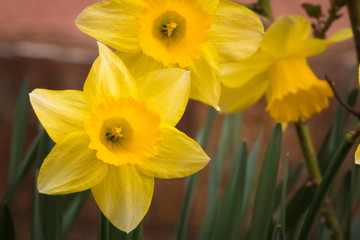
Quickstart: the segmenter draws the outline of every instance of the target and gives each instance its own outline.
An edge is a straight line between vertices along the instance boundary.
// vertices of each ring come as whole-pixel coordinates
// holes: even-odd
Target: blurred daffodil
[[[328,39],[319,39],[309,38],[311,27],[309,22],[304,17],[298,16],[286,16],[280,18],[269,27],[265,34],[259,50],[252,56],[244,60],[232,63],[223,64],[221,69],[222,81],[225,87],[223,87],[219,105],[224,112],[232,112],[244,109],[257,101],[265,94],[267,101],[267,105],[266,109],[270,114],[272,118],[279,122],[291,122],[298,121],[300,117],[308,118],[314,114],[319,112],[328,107],[329,103],[327,99],[333,95],[331,90],[326,81],[318,79],[307,64],[306,57],[314,55],[324,51],[329,44],[350,38],[352,34],[350,29],[345,29],[341,30]]]
[[[76,19],[76,23],[80,30],[100,41],[118,50],[118,53],[135,77],[140,77],[151,70],[167,67],[179,67],[191,71],[191,86],[190,97],[211,105],[217,108],[221,90],[219,75],[220,62],[233,62],[252,55],[258,48],[263,34],[263,26],[258,16],[247,8],[227,0],[123,0],[111,0],[97,3],[86,8]]]
[[[201,170],[210,159],[197,143],[174,127],[182,116],[186,106],[189,95],[190,79],[189,72],[181,69],[167,69],[151,72],[135,82],[122,61],[109,49],[99,42],[100,55],[94,64],[84,85],[83,91],[70,90],[56,91],[37,89],[30,94],[31,103],[39,119],[56,145],[41,166],[38,179],[38,188],[41,193],[52,194],[66,194],[85,190],[90,188],[97,203],[103,213],[115,226],[124,231],[129,232],[137,226],[148,210],[152,197],[154,185],[154,178],[175,178],[187,176]]]

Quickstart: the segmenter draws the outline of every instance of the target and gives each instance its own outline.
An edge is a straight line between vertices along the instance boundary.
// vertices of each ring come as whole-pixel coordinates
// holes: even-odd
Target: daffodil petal
[[[268,28],[261,44],[261,49],[270,53],[278,57],[288,56],[292,53],[301,45],[304,40],[308,39],[310,34],[311,28],[310,24],[307,19],[301,16],[285,16],[280,18],[275,22]]]
[[[186,135],[178,130],[174,127],[163,127],[163,141],[159,144],[158,149],[159,153],[155,156],[149,159],[138,167],[140,171],[149,176],[159,178],[178,178],[190,175],[204,168],[210,159],[197,143]]]
[[[358,146],[355,153],[355,163],[359,165],[360,165],[360,145],[358,145]]]
[[[84,102],[84,97],[82,91],[70,90],[57,91],[42,89],[35,89],[30,95],[30,102],[37,116],[53,141],[57,143],[64,140],[69,134],[75,131],[78,131],[83,128],[84,121],[89,118],[89,113],[86,105]]]
[[[65,140],[62,143],[56,144],[48,156],[47,156],[42,165],[39,173],[37,186],[40,193],[51,194],[67,194],[82,191],[90,188],[96,185],[103,180],[108,170],[108,166],[96,158],[95,151],[88,148],[89,142],[88,136],[83,132],[78,132],[73,134],[72,134]]]
[[[148,73],[156,70],[163,69],[164,67],[161,62],[154,60],[152,57],[148,56],[141,52],[134,54],[117,51],[116,52],[116,53],[124,63],[136,81],[136,79],[138,79]]]
[[[78,28],[85,33],[102,42],[114,48],[122,51],[133,52],[139,51],[140,47],[137,36],[139,28],[140,27],[135,17],[137,13],[141,11],[144,7],[144,1],[140,0],[114,0],[110,1],[102,1],[89,6],[80,13],[75,22]]]
[[[329,38],[328,41],[332,42],[330,43],[340,42],[348,39],[352,37],[353,35],[353,33],[351,29],[349,28],[344,28],[338,31]]]
[[[212,16],[212,24],[209,33],[210,40],[217,49],[222,62],[231,62],[243,59],[255,53],[259,47],[264,31],[263,26],[258,16],[254,12],[239,4],[225,0],[220,0],[218,7]]]
[[[239,111],[243,110],[248,107],[255,103],[263,96],[267,89],[269,85],[269,80],[266,71],[254,77],[248,81],[244,84],[237,88],[229,88],[222,85],[222,90],[220,98],[219,105],[221,109],[221,112],[226,113],[230,113]]]
[[[193,61],[190,67],[191,75],[191,81],[190,98],[197,100],[215,107],[218,110],[218,102],[220,95],[221,88],[221,84],[219,76],[220,65],[216,49],[210,44],[205,44],[202,49],[201,58],[197,60]]]
[[[269,87],[267,91],[266,96],[268,103],[266,109],[275,120],[279,122],[293,122],[298,121],[300,117],[308,118],[315,113],[317,113],[328,107],[329,103],[328,98],[333,96],[331,89],[327,83],[318,79],[307,64],[305,58],[295,57],[291,57],[278,60],[272,65],[268,72],[270,81]]]
[[[322,52],[326,50],[327,46],[333,43],[335,43],[343,41],[352,37],[352,32],[350,28],[345,28],[340,30],[333,35],[329,38],[327,39],[317,39],[315,38],[311,39],[307,39],[305,40],[294,49],[294,54],[298,55],[299,56],[312,56]]]
[[[213,13],[216,9],[219,3],[219,0],[201,0],[202,4],[202,5],[206,11],[207,10],[209,13]]]
[[[154,184],[154,178],[146,176],[139,172],[134,165],[123,165],[125,166],[117,167],[111,166],[105,179],[100,183],[91,189],[94,197],[98,205],[102,212],[112,224],[121,230],[128,233],[136,227],[144,217],[149,208],[153,194]]]
[[[138,98],[146,101],[149,107],[161,116],[161,119],[172,126],[175,126],[182,116],[185,110],[188,100],[190,92],[190,72],[181,69],[173,68],[154,71],[137,80],[139,93]]]
[[[273,61],[273,57],[268,53],[260,50],[247,59],[236,62],[221,64],[220,74],[221,78],[221,82],[228,88],[238,88],[246,84],[259,74],[266,71],[269,68]]]
[[[85,82],[84,87],[84,95],[86,103],[90,106],[96,105],[103,101],[104,98],[108,97],[112,97],[117,100],[119,97],[136,96],[137,92],[136,84],[128,70],[125,65],[118,56],[102,43],[98,42],[100,56],[96,59]]]

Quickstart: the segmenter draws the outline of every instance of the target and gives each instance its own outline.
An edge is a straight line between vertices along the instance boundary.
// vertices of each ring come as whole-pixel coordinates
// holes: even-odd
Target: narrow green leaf
[[[299,239],[306,239],[311,229],[313,223],[322,203],[331,184],[342,164],[344,160],[351,148],[357,136],[355,136],[348,134],[343,140],[330,162],[330,164],[325,173],[321,182],[321,183],[316,192],[313,200],[310,206],[302,228],[300,234]]]
[[[340,223],[342,223],[346,222],[349,218],[351,214],[352,209],[351,208],[352,204],[351,203],[351,198],[350,196],[352,195],[351,190],[352,186],[351,179],[351,171],[348,171],[345,176],[341,184],[340,193],[336,195],[339,197],[336,207],[336,213]]]
[[[227,188],[225,192],[225,195],[220,207],[219,214],[216,219],[216,223],[214,227],[214,234],[212,235],[212,239],[229,239],[231,235],[236,235],[236,233],[231,233],[240,228],[235,224],[237,223],[236,219],[240,216],[240,212],[243,198],[246,165],[247,153],[247,146],[245,142],[239,146],[236,151],[232,167],[232,171],[229,179]]]
[[[222,131],[219,144],[219,148],[215,158],[210,162],[210,175],[208,193],[208,198],[206,211],[205,216],[202,227],[200,232],[199,239],[209,239],[212,234],[213,227],[218,209],[219,187],[222,178],[225,162],[230,149],[233,133],[232,126],[233,128],[232,119],[230,115],[226,115],[223,124]]]
[[[246,166],[245,181],[244,185],[245,185],[242,203],[241,206],[240,215],[237,226],[243,226],[248,209],[248,207],[252,192],[254,183],[256,170],[256,166],[258,166],[259,158],[258,159],[262,138],[260,133],[260,137],[258,137],[258,139],[255,143],[249,155]]]
[[[261,171],[258,185],[257,189],[250,231],[250,240],[266,240],[272,218],[272,213],[275,197],[275,191],[277,175],[279,163],[281,145],[282,133],[281,124],[277,124],[274,129],[271,137],[268,144],[263,164]]]
[[[313,198],[314,193],[315,189],[313,185],[308,185],[306,181],[299,189],[290,200],[287,205],[286,221],[287,231],[292,230],[297,227],[300,223],[302,217],[308,208]]]
[[[14,240],[15,238],[15,232],[14,225],[12,217],[8,204],[4,203],[0,205],[0,239],[9,240]]]
[[[34,209],[33,224],[33,235],[32,239],[37,240],[45,240],[49,239],[56,240],[61,239],[62,210],[62,196],[52,196],[44,194],[40,194],[37,189],[37,186],[35,185]],[[36,171],[35,182],[37,182],[37,178],[39,171],[41,165],[43,161],[50,152],[54,144],[54,143],[45,131],[42,131],[40,136],[38,152],[36,159]]]
[[[20,163],[21,155],[23,151],[25,139],[26,125],[27,110],[28,100],[28,86],[27,81],[24,81],[21,87],[20,93],[19,93],[16,107],[14,123],[12,133],[11,145],[10,154],[9,169],[8,182],[10,183],[15,174],[15,172],[18,167]]]
[[[358,240],[360,235],[360,213],[358,213],[355,217],[351,224],[350,229],[350,238],[348,239],[353,240]]]
[[[285,230],[282,225],[277,225],[277,226],[274,230],[272,240],[286,240],[285,234]]]
[[[20,165],[13,178],[12,178],[10,183],[2,200],[3,203],[6,203],[10,201],[18,188],[21,184],[23,180],[28,173],[31,167],[36,160],[37,158],[38,150],[40,146],[41,138],[44,133],[44,129],[40,129],[38,135],[35,139],[28,151],[23,161],[21,161]]]
[[[197,173],[187,177],[185,185],[185,192],[182,204],[180,215],[179,224],[178,222],[175,238],[177,240],[182,240],[186,239],[186,235],[189,216],[190,214],[194,199],[194,197],[198,184],[199,174],[201,173]],[[206,119],[206,121],[203,127],[199,132],[196,140],[203,149],[205,149],[209,140],[212,127],[217,113],[215,109],[210,106],[208,112]]]
[[[292,169],[291,169],[288,175],[288,181],[286,185],[286,195],[287,195],[292,191],[294,187],[297,183],[301,174],[303,166],[303,163],[299,163]],[[276,192],[275,204],[275,208],[276,208],[280,205],[281,201],[282,193],[282,189],[284,184],[283,180],[277,187]]]
[[[68,234],[70,233],[71,229],[73,226],[77,217],[78,217],[83,206],[87,200],[90,194],[90,190],[86,190],[86,191],[81,192],[63,196],[63,211],[61,235],[61,239],[67,239]]]
[[[287,194],[288,176],[288,172],[289,158],[290,158],[288,153],[285,158],[285,162],[284,167],[282,188],[281,195],[280,207],[279,211],[279,215],[277,220],[276,225],[281,225],[283,230],[287,229],[286,228],[286,198]]]

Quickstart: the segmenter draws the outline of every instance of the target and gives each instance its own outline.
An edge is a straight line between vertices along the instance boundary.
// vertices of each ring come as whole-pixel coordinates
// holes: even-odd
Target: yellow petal
[[[359,165],[360,165],[360,145],[358,145],[358,146],[355,153],[355,163]]]
[[[103,101],[104,97],[111,97],[114,99],[118,99],[119,97],[136,96],[137,94],[136,84],[128,70],[124,64],[118,56],[102,43],[98,42],[100,56],[96,59],[85,82],[84,87],[84,95],[86,103],[90,106],[94,106],[98,104]]]
[[[216,50],[213,46],[209,44],[205,44],[202,49],[201,58],[197,60],[193,61],[190,67],[191,75],[191,83],[190,98],[197,100],[210,105],[218,109],[218,101],[220,96],[221,86],[219,75],[220,64],[218,58]]]
[[[207,164],[210,159],[197,143],[186,135],[173,127],[162,127],[164,139],[158,147],[159,154],[149,159],[138,167],[140,171],[149,176],[159,178],[178,178],[188,176],[201,170]]]
[[[310,34],[311,28],[310,24],[307,19],[301,16],[285,16],[280,18],[269,27],[264,36],[261,45],[261,49],[270,53],[278,57],[282,57],[287,56],[295,52],[297,47],[301,45],[304,40],[308,39]]]
[[[41,89],[35,89],[30,95],[31,104],[37,116],[53,141],[57,143],[62,141],[71,133],[83,129],[84,121],[89,118],[89,111],[84,101],[84,97],[81,91],[72,90],[56,91]]]
[[[116,51],[116,53],[124,63],[134,78],[134,79],[138,79],[148,73],[152,71],[158,70],[164,68],[164,67],[161,62],[157,61],[141,52],[135,54],[120,52],[121,51]]]
[[[213,13],[216,9],[219,3],[219,0],[201,0],[203,8],[209,12],[209,13]]]
[[[332,97],[332,92],[329,86],[325,81],[321,81],[316,77],[307,64],[305,58],[290,57],[275,61],[269,70],[270,85],[268,89],[266,97],[267,97],[268,105],[266,109],[275,120],[279,122],[291,122],[298,121],[300,117],[308,118],[315,113],[317,113],[328,107],[329,103],[327,98]]]
[[[254,77],[248,81],[244,84],[237,88],[230,88],[222,86],[221,96],[220,97],[219,105],[221,112],[226,113],[230,113],[239,111],[243,110],[248,107],[255,103],[263,96],[267,89],[269,85],[269,80],[266,72],[258,75]]]
[[[329,38],[328,40],[333,43],[338,42],[340,42],[348,39],[352,37],[353,35],[353,33],[351,29],[349,28],[344,28],[338,31]]]
[[[222,62],[231,62],[246,58],[255,53],[259,47],[264,31],[263,26],[259,18],[255,13],[239,4],[225,0],[220,0],[218,7],[212,16],[212,24],[209,33],[210,40],[218,50]]]
[[[315,55],[322,52],[326,50],[327,46],[333,43],[335,43],[343,41],[352,37],[352,32],[350,28],[345,28],[340,30],[333,35],[329,38],[327,39],[307,39],[305,40],[294,49],[294,54],[298,55],[299,56],[310,56]]]
[[[38,178],[38,186],[39,192],[47,194],[67,194],[82,191],[90,188],[96,185],[103,180],[106,174],[107,174],[108,166],[96,158],[95,151],[88,148],[89,142],[88,136],[83,132],[79,132],[71,135],[63,142],[59,144],[56,144],[50,153],[44,161],[41,167]]]
[[[269,53],[259,50],[255,54],[248,58],[237,62],[221,64],[220,74],[221,78],[221,82],[227,87],[232,88],[238,88],[246,84],[259,74],[265,72],[269,68],[273,61],[273,57]]]
[[[137,80],[139,93],[138,98],[146,101],[149,107],[150,108],[161,116],[161,120],[173,126],[175,126],[182,116],[185,110],[188,100],[190,92],[190,72],[181,69],[173,68],[154,71]]]
[[[133,165],[129,166],[125,165],[120,167],[110,167],[107,175],[102,182],[91,189],[94,197],[103,214],[109,219],[112,224],[121,230],[128,233],[136,227],[144,217],[149,208],[153,194],[154,182],[154,178],[146,176],[139,172]]]
[[[114,48],[122,51],[133,52],[139,51],[140,47],[137,36],[140,27],[134,16],[144,8],[144,1],[140,0],[124,0],[120,1],[116,0],[111,1],[104,1],[96,3],[83,10],[77,18],[75,22],[80,30],[98,40]]]

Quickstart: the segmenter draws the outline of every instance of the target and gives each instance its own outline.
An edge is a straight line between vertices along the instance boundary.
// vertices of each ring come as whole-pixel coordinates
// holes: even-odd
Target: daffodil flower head
[[[111,0],[97,3],[86,8],[76,19],[76,23],[80,30],[90,35],[96,39],[118,50],[118,54],[137,78],[152,70],[169,67],[179,67],[191,71],[191,86],[190,97],[218,108],[218,102],[221,90],[221,85],[219,77],[219,70],[220,62],[233,62],[252,55],[258,48],[263,34],[263,26],[258,16],[254,13],[241,5],[225,0],[127,0],[123,1]]]
[[[219,105],[223,112],[232,112],[242,110],[254,103],[265,94],[268,103],[266,109],[270,114],[272,118],[279,122],[293,122],[298,121],[301,117],[310,118],[314,113],[318,113],[329,106],[328,98],[333,96],[331,89],[325,81],[318,79],[307,64],[306,57],[314,55],[324,51],[329,44],[345,40],[351,37],[352,33],[350,29],[343,29],[336,33],[328,39],[319,39],[309,38],[311,30],[311,26],[306,18],[299,16],[286,16],[280,18],[269,27],[264,36],[259,50],[252,56],[244,60],[232,63],[227,63],[222,65],[221,74],[223,84],[222,93]]]
[[[102,212],[115,226],[124,231],[129,232],[135,228],[144,217],[151,203],[154,185],[154,178],[175,178],[187,176],[201,170],[210,159],[197,143],[174,127],[183,115],[189,97],[190,79],[190,72],[176,68],[171,68],[154,71],[135,81],[121,60],[103,44],[99,43],[100,56],[95,60],[82,91],[73,90],[55,91],[36,88],[30,95],[31,104],[42,125],[56,144],[41,166],[38,178],[38,191],[47,194],[66,194],[85,190],[90,188],[95,199]]]

